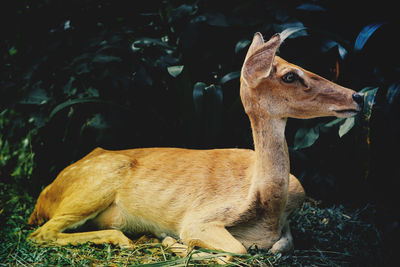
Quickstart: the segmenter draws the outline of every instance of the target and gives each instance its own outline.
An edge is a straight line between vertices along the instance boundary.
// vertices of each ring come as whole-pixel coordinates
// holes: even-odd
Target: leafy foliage
[[[49,17],[48,21],[6,30],[2,53],[5,63],[2,67],[2,107],[17,115],[20,122],[11,122],[12,127],[22,129],[29,138],[32,153],[36,153],[33,177],[42,179],[40,183],[48,183],[62,167],[85,154],[96,146],[112,149],[149,146],[222,147],[250,147],[252,142],[247,119],[242,110],[238,93],[238,80],[243,57],[255,31],[262,31],[267,37],[289,27],[307,27],[295,34],[281,48],[281,55],[291,61],[353,88],[378,88],[381,93],[365,94],[370,104],[364,111],[370,118],[375,102],[374,97],[386,94],[385,103],[386,110],[395,105],[398,97],[397,82],[393,82],[395,67],[365,62],[374,49],[374,38],[387,38],[379,32],[391,29],[390,17],[372,23],[361,21],[359,29],[346,26],[347,13],[343,16],[344,21],[332,28],[329,23],[337,12],[337,6],[321,1],[301,1],[276,3],[257,0],[229,3],[232,8],[226,9],[223,1],[217,4],[207,1],[152,1],[129,12],[128,3],[121,1],[74,1],[64,4],[54,0],[27,4],[20,0],[15,3],[13,16],[3,14],[11,22],[37,16]],[[294,150],[307,149],[327,133],[337,131],[340,137],[350,133],[352,128],[363,123],[364,117],[356,119],[295,123],[288,128],[289,143]],[[11,143],[18,143],[11,132],[3,132],[3,139]],[[369,142],[370,136],[364,134],[360,144]],[[311,159],[316,156],[308,152],[301,152]],[[53,157],[61,150],[63,157]],[[368,80],[360,82],[361,77],[369,76]]]
[[[252,148],[252,141],[248,121],[239,100],[239,79],[242,62],[253,33],[259,31],[267,37],[290,27],[306,27],[280,46],[280,55],[290,61],[345,86],[364,93],[364,111],[357,118],[343,119],[290,120],[286,133],[291,151],[291,172],[300,178],[308,194],[329,203],[348,202],[358,205],[367,202],[377,203],[379,212],[385,214],[379,224],[386,231],[383,240],[397,240],[399,236],[399,214],[397,208],[400,170],[395,156],[399,151],[400,75],[397,30],[398,14],[393,2],[363,3],[356,17],[346,1],[267,1],[151,0],[132,7],[128,1],[60,0],[18,1],[7,1],[7,8],[0,9],[0,26],[2,31],[0,77],[0,174],[2,190],[2,225],[8,224],[1,236],[11,240],[3,255],[15,255],[9,250],[22,252],[14,259],[4,256],[15,264],[35,262],[26,257],[36,257],[44,264],[47,250],[30,248],[23,240],[29,230],[25,229],[22,222],[32,207],[30,196],[35,195],[68,164],[78,159],[97,146],[114,149],[154,146],[174,146],[196,148],[241,147]],[[322,237],[324,230],[319,230],[322,240],[313,240],[302,248],[311,252],[302,252],[291,259],[309,259],[324,264],[342,264],[332,258],[343,255],[343,262],[349,261],[348,251],[322,246],[311,248],[311,242],[341,238],[335,235]],[[70,264],[77,252],[74,248],[51,248],[55,254],[71,255],[61,259],[55,256],[46,263]],[[253,259],[268,264],[289,262],[287,258],[271,258],[264,255]],[[310,220],[322,212],[309,205],[303,215]],[[358,255],[371,251],[362,244],[362,234],[357,242],[351,244],[360,248]],[[81,264],[97,261],[82,255]],[[104,253],[102,249],[92,247],[89,254]],[[313,221],[309,228],[320,225],[320,221]],[[323,253],[328,248],[340,253]],[[389,254],[393,247],[386,245]]]

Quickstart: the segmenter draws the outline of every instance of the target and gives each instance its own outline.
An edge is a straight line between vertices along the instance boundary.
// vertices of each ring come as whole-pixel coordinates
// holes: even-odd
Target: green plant
[[[14,119],[18,119],[19,114],[17,114],[12,110],[5,109],[0,114],[0,168],[0,176],[4,178],[10,175],[13,179],[18,181],[30,179],[34,168],[34,153],[32,149],[32,135],[35,136],[35,130],[32,131],[28,130],[21,131],[16,126],[17,123],[13,122]],[[6,138],[10,135],[13,135],[12,139]]]
[[[317,264],[333,266],[376,266],[382,264],[382,253],[380,233],[371,222],[375,211],[374,207],[366,206],[361,209],[350,210],[340,206],[321,208],[314,202],[307,202],[293,214],[291,221],[296,245],[295,251],[289,255],[273,255],[266,251],[260,250],[255,247],[249,248],[249,255],[234,255],[233,261],[226,266],[290,266]],[[157,239],[144,236],[138,239],[133,239],[135,243],[135,250],[126,250],[107,244],[101,245],[85,244],[77,246],[39,246],[29,243],[25,238],[34,230],[25,224],[34,205],[34,199],[26,193],[19,191],[15,185],[0,184],[4,190],[0,192],[0,222],[2,226],[0,233],[0,265],[48,266],[53,265],[72,265],[76,266],[99,265],[130,266],[134,265],[157,266],[193,266],[197,265],[208,266],[215,266],[214,258],[225,255],[224,253],[218,252],[209,256],[194,257],[193,253],[184,258],[178,257],[162,246]],[[203,252],[214,253],[214,251],[202,249]]]
[[[365,90],[365,110],[357,119],[335,120],[290,121],[287,128],[288,143],[291,148],[292,172],[302,180],[308,194],[330,203],[351,203],[356,206],[366,202],[377,203],[380,212],[386,215],[381,223],[389,240],[396,237],[397,210],[399,179],[396,154],[399,150],[399,65],[398,40],[392,36],[396,32],[397,10],[390,2],[364,2],[356,12],[344,1],[264,1],[260,0],[238,1],[181,0],[161,1],[145,1],[134,8],[126,1],[70,0],[20,1],[7,1],[7,8],[0,9],[0,25],[2,29],[0,77],[0,172],[2,201],[1,224],[2,249],[5,262],[19,265],[40,264],[113,264],[113,259],[106,263],[91,255],[108,255],[102,248],[86,246],[78,248],[33,248],[23,240],[30,230],[23,224],[33,206],[33,200],[44,186],[52,181],[59,171],[97,146],[113,149],[153,146],[174,146],[196,148],[238,147],[251,148],[252,142],[248,119],[244,113],[239,99],[239,75],[244,56],[254,32],[261,31],[266,38],[288,27],[303,26],[307,28],[302,34],[286,41],[280,48],[280,55],[287,60],[357,91]],[[254,263],[290,265],[295,259],[300,264],[340,264],[349,258],[341,249],[327,254],[321,246],[312,247],[311,241],[303,246],[304,250],[289,258],[270,257],[255,252]],[[360,234],[357,243],[345,238],[354,248],[353,254],[362,255],[370,250],[363,245],[364,235]],[[321,212],[312,206],[307,208],[306,218],[315,220],[309,227],[319,227]],[[335,240],[348,233],[339,230],[339,235],[327,236]],[[121,257],[131,262],[132,258],[121,252]],[[110,248],[112,256],[119,253],[116,248]],[[293,232],[303,233],[300,227]]]

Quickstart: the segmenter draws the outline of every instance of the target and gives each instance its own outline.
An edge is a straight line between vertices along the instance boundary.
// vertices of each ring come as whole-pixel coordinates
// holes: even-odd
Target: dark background
[[[387,253],[394,252],[393,242],[400,238],[399,181],[398,153],[400,148],[399,133],[399,87],[400,61],[397,6],[391,1],[214,1],[135,1],[51,0],[25,1],[3,1],[0,11],[1,42],[0,89],[0,175],[3,184],[15,184],[18,189],[36,197],[42,188],[53,180],[59,171],[98,146],[108,149],[119,149],[160,146],[194,148],[221,148],[228,147],[253,148],[250,125],[241,105],[239,95],[239,72],[251,38],[256,31],[260,31],[266,39],[285,28],[303,26],[308,29],[286,41],[280,49],[280,57],[354,90],[369,92],[364,113],[357,117],[355,126],[341,138],[337,133],[344,121],[329,126],[330,118],[303,121],[290,119],[286,133],[290,148],[292,172],[300,179],[309,196],[326,204],[339,203],[357,207],[368,203],[376,208],[375,220],[382,234]],[[377,88],[376,95],[370,92]]]

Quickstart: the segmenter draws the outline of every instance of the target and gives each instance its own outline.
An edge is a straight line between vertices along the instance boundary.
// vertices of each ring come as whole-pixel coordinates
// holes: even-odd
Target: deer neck
[[[263,209],[267,209],[269,214],[274,213],[281,213],[286,206],[287,198],[289,175],[289,160],[288,149],[285,138],[285,130],[287,118],[277,118],[265,117],[261,118],[258,116],[254,117],[250,116],[251,126],[252,126],[255,149],[255,160],[249,195],[250,200],[263,206]]]

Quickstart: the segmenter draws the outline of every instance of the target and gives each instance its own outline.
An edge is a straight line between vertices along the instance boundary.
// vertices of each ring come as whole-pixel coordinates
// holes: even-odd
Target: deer
[[[290,214],[305,201],[305,192],[300,182],[290,171],[288,146],[285,137],[285,129],[288,118],[308,119],[317,117],[332,116],[343,118],[354,116],[363,108],[363,95],[335,83],[286,61],[277,55],[280,46],[287,36],[285,32],[274,34],[267,42],[259,31],[253,37],[244,60],[240,77],[240,95],[244,110],[249,117],[255,149],[219,149],[199,150],[179,148],[142,148],[114,151],[97,148],[81,159],[62,170],[53,182],[41,192],[28,223],[39,226],[27,239],[39,244],[74,245],[89,242],[97,244],[109,243],[126,248],[134,248],[134,242],[126,236],[141,233],[149,233],[168,241],[179,239],[185,248],[204,248],[238,254],[246,254],[248,248],[255,245],[259,248],[269,250],[273,253],[289,253],[294,247],[288,219]]]

